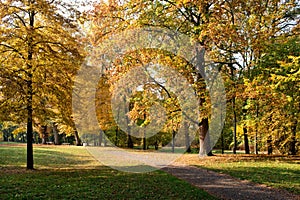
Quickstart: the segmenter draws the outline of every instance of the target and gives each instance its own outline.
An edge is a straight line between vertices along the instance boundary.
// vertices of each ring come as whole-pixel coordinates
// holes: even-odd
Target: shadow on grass
[[[295,163],[286,162],[290,165],[287,167],[283,161],[275,167],[273,166],[262,166],[268,164],[260,162],[255,166],[240,166],[240,165],[233,167],[234,166],[228,167],[223,167],[219,169],[208,167],[204,167],[212,170],[219,172],[225,173],[238,178],[245,180],[249,180],[253,182],[264,184],[274,187],[284,189],[295,194],[300,194],[300,180],[299,165]],[[293,169],[289,167],[294,166]]]
[[[136,174],[117,171],[107,167],[99,166],[92,169],[53,170],[47,170],[45,169],[33,171],[28,171],[23,173],[6,175],[5,180],[3,174],[0,175],[0,199],[215,199],[203,191],[195,187],[164,172],[158,171],[142,174]]]
[[[26,147],[13,147],[0,147],[0,199],[216,199],[203,191],[162,171],[156,171],[142,174],[130,173],[115,170],[101,165],[82,147],[34,147],[34,153],[36,170],[25,170],[26,156]],[[143,166],[131,166],[134,168]]]

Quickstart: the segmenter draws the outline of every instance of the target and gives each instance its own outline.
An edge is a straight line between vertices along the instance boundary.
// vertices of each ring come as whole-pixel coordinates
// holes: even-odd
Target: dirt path
[[[162,170],[188,182],[195,186],[200,188],[217,197],[222,199],[243,200],[300,200],[300,195],[294,195],[286,191],[272,188],[266,186],[253,183],[245,180],[241,180],[230,176],[225,174],[222,174],[208,170],[191,166],[183,165],[173,165],[162,169]]]

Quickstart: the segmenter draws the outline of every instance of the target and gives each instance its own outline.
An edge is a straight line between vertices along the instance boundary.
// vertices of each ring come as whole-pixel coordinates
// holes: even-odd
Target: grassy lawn
[[[161,171],[157,171],[143,174],[136,174],[120,172],[107,167],[103,166],[98,162],[88,153],[84,147],[66,146],[35,146],[34,150],[35,166],[36,170],[30,171],[25,169],[26,163],[26,147],[22,146],[0,145],[0,199],[216,199],[207,193],[192,186],[187,183]]]
[[[285,189],[291,192],[296,194],[300,194],[300,157],[298,156],[291,157],[287,156],[271,156],[261,155],[257,156],[253,155],[224,155],[216,154],[216,156],[205,158],[201,158],[199,159],[197,155],[184,155],[179,162],[184,162],[187,164],[198,166],[204,168],[210,169],[218,172],[225,173],[238,178],[243,179],[277,188]]]

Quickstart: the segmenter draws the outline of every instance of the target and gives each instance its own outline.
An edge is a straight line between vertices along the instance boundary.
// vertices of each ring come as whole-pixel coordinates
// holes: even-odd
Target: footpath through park
[[[221,199],[229,200],[294,200],[300,200],[300,195],[295,195],[288,192],[284,190],[275,189],[264,185],[256,184],[246,180],[242,180],[232,177],[228,175],[219,173],[205,169],[192,166],[184,165],[177,165],[171,165],[162,169],[162,170],[190,183],[195,186],[204,190],[212,195],[217,197]]]

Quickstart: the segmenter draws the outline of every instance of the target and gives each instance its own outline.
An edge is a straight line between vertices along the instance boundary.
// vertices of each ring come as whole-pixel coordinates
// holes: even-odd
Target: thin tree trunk
[[[224,146],[224,142],[223,129],[221,132],[221,153],[224,154],[224,148],[225,150]]]
[[[272,135],[269,135],[268,139],[267,140],[267,149],[268,153],[267,151],[268,155],[271,155],[273,153],[272,142]]]
[[[27,169],[34,169],[33,152],[33,83],[32,78],[33,80],[32,67],[31,62],[33,58],[33,49],[32,45],[33,41],[32,35],[31,35],[34,29],[34,19],[35,13],[34,11],[30,11],[29,16],[30,33],[28,41],[28,61],[29,61],[27,65],[28,70],[27,91]]]
[[[104,132],[103,137],[103,139],[104,147],[108,146],[107,145],[107,140],[105,132]]]
[[[146,150],[147,149],[146,142],[146,134],[144,129],[143,145],[143,150]]]
[[[236,154],[237,146],[237,135],[236,137],[237,129],[237,121],[236,117],[235,104],[235,96],[232,100],[233,117],[233,140],[234,144],[233,149],[233,154]]]
[[[189,125],[187,121],[184,121],[183,125],[184,127],[185,138],[185,142],[186,152],[190,153],[191,151],[190,144],[189,129]]]
[[[127,127],[127,147],[129,148],[133,148],[133,143],[131,135],[131,129],[129,125],[130,121],[128,116],[127,115],[128,112],[132,110],[133,106],[133,104],[131,103],[129,103],[129,109],[126,105],[125,108],[126,119]],[[126,98],[124,96],[124,102],[126,102]]]
[[[292,128],[292,132],[291,145],[290,151],[291,155],[295,155],[297,154],[296,145],[296,141],[297,143],[296,139],[296,135],[297,125],[298,121],[296,120],[293,124]]]
[[[244,138],[244,142],[245,154],[250,154],[249,141],[247,133],[247,129],[244,125],[243,130]]]
[[[255,140],[255,144],[254,146],[255,152],[255,154],[258,154],[258,125],[256,122]],[[258,120],[258,113],[259,109],[258,105],[256,105],[256,120]]]
[[[175,135],[176,133],[173,129],[172,132],[172,153],[176,152],[175,151]]]
[[[102,144],[103,136],[103,132],[104,131],[100,130],[99,135],[99,146],[103,145]]]

